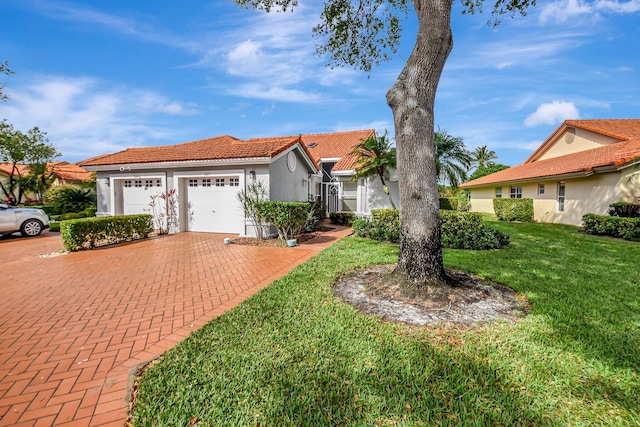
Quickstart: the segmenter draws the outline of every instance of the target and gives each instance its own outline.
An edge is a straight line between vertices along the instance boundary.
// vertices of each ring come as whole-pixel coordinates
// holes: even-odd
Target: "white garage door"
[[[189,231],[244,234],[244,217],[237,198],[237,194],[240,189],[238,176],[203,177],[185,178],[187,198],[192,214]]]
[[[162,187],[162,181],[158,178],[144,178],[140,179],[127,179],[123,181],[122,195],[123,197],[123,215],[149,213],[150,209],[151,196],[155,194],[161,193]]]

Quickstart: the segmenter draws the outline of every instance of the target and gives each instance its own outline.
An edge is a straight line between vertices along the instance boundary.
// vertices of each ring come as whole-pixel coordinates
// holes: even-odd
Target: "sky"
[[[331,132],[372,128],[393,135],[393,115],[384,98],[412,51],[418,26],[411,11],[404,22],[400,51],[370,73],[350,69],[326,67],[327,58],[315,55],[316,46],[323,40],[314,37],[311,30],[317,24],[323,2],[301,0],[295,12],[269,13],[243,9],[230,0],[83,1],[35,0],[0,0],[0,62],[8,61],[15,76],[0,75],[10,99],[0,105],[0,117],[24,132],[37,125],[62,155],[58,160],[76,161],[129,148],[174,144],[223,135],[247,138]],[[440,129],[463,140],[470,151],[484,145],[497,153],[498,162],[513,166],[521,163],[566,119],[639,118],[640,110],[640,0],[541,0],[522,17],[504,17],[497,28],[486,24],[491,14],[464,15],[458,1],[452,15],[454,46],[439,82],[434,121]]]

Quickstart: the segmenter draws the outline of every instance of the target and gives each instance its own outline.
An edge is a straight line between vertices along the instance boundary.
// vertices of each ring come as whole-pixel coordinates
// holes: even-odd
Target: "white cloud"
[[[150,140],[169,140],[173,143],[179,130],[152,124],[150,114],[173,115],[195,114],[197,111],[193,105],[186,106],[176,101],[171,101],[153,92],[112,86],[96,79],[84,77],[75,78],[54,76],[41,76],[18,90],[10,91],[11,101],[0,105],[0,115],[8,119],[16,128],[25,131],[35,126],[46,132],[50,141],[63,155],[63,159],[74,161],[100,154],[121,150],[133,146],[148,145]]]
[[[307,92],[297,89],[267,85],[263,85],[258,83],[248,83],[237,86],[228,88],[227,92],[232,95],[239,96],[246,98],[258,99],[276,101],[281,101],[301,103],[319,102],[322,98],[322,94],[311,92]]]
[[[561,0],[541,6],[540,22],[544,24],[550,21],[561,23],[578,16],[583,15],[591,15],[598,19],[600,12],[618,14],[630,14],[640,12],[640,0],[619,1],[605,0],[599,0],[592,2],[577,0]]]
[[[576,106],[572,102],[560,101],[554,101],[549,103],[541,104],[535,112],[526,117],[524,123],[526,127],[531,127],[543,124],[551,125],[556,124],[569,119],[579,119],[579,112]]]

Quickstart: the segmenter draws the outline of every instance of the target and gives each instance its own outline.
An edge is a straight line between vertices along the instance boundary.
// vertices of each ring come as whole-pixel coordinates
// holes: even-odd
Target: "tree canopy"
[[[438,176],[442,182],[447,184],[456,189],[459,184],[467,180],[467,174],[472,162],[472,158],[471,154],[467,149],[462,138],[449,135],[446,130],[437,130],[434,135],[437,155],[436,165],[436,169]]]
[[[493,160],[496,160],[498,157],[494,151],[488,149],[486,145],[481,147],[478,147],[473,151],[472,156],[473,157],[472,164],[473,164],[480,168],[488,165],[494,163]]]
[[[11,164],[11,172],[5,182],[0,181],[0,189],[9,202],[13,204],[21,203],[26,190],[34,187],[34,183],[38,178],[36,174],[45,170],[46,164],[61,154],[49,143],[45,133],[35,127],[24,133],[16,129],[4,119],[0,124],[0,162]],[[29,172],[25,175],[20,168],[21,163],[29,166]]]
[[[9,64],[7,60],[4,62],[0,63],[0,74],[5,74],[9,76],[14,74],[12,70],[9,68]],[[8,97],[4,92],[5,87],[6,89],[6,83],[4,82],[0,82],[0,102],[5,102],[8,98]]]
[[[469,178],[470,181],[510,168],[510,166],[498,163],[491,163],[484,166],[479,167],[473,172]]]

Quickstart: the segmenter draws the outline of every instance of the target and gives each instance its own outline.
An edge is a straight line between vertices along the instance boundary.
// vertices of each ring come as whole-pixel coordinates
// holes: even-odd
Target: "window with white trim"
[[[520,186],[511,186],[510,189],[510,198],[522,198],[522,187]]]
[[[223,178],[216,178],[215,181],[215,186],[218,187],[224,187],[225,185],[225,179]]]
[[[205,187],[210,187],[212,186],[211,179],[209,178],[204,178],[206,179],[202,179],[202,186]]]
[[[196,179],[189,179],[189,187],[198,187],[198,180]]]
[[[545,193],[545,184],[538,184],[538,194],[540,195],[544,195]]]
[[[229,179],[229,186],[233,186],[238,187],[239,185],[239,179],[238,177],[234,177]]]
[[[134,183],[134,187],[138,188],[142,188],[142,180],[135,180]]]
[[[129,188],[132,187],[132,181],[130,180],[124,180],[124,186],[125,188]]]
[[[495,190],[495,198],[502,198],[502,187],[496,187]]]
[[[145,180],[145,189],[148,189],[149,187],[153,187],[153,180],[149,179],[150,180]]]
[[[156,181],[156,185],[157,187],[161,187],[162,185],[162,181],[161,179],[157,179]]]
[[[559,182],[558,185],[558,195],[557,199],[558,203],[558,207],[557,208],[558,212],[564,212],[565,210],[565,183],[563,182]]]

